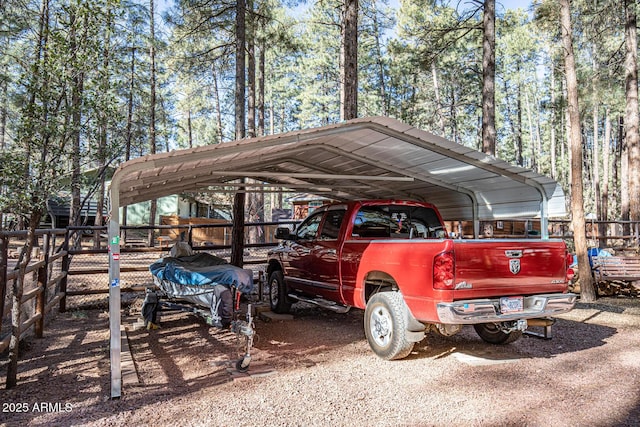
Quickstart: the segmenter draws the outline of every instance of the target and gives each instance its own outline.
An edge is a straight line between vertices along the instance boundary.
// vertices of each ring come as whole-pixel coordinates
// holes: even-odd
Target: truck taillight
[[[574,258],[572,254],[571,253],[567,253],[566,258],[566,278],[567,282],[570,282],[573,278],[575,276],[575,272],[573,268],[571,268],[574,262]]]
[[[433,287],[436,289],[454,289],[454,281],[455,261],[453,252],[443,252],[434,257],[433,268]]]

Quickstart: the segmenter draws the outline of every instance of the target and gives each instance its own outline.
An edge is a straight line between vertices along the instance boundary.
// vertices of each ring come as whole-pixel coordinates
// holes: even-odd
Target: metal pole
[[[110,191],[110,217],[108,229],[109,283],[109,313],[110,335],[110,356],[111,378],[111,399],[120,398],[122,389],[121,356],[121,319],[120,254],[119,197],[119,181],[113,178]]]

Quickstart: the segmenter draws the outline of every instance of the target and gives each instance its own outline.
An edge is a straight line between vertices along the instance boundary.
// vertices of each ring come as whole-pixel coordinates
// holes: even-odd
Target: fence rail
[[[50,230],[38,230],[35,237],[43,242],[34,250],[31,263],[24,266],[21,259],[16,259],[10,271],[9,254],[11,243],[11,238],[26,238],[26,232],[3,232],[0,236],[0,295],[2,303],[0,310],[0,352],[4,352],[8,348],[11,336],[9,331],[14,325],[7,321],[6,316],[13,311],[15,287],[8,288],[9,281],[22,280],[23,290],[18,302],[20,306],[19,326],[17,340],[21,339],[33,328],[33,334],[37,337],[43,337],[45,322],[45,316],[53,310],[65,296],[62,285],[66,280],[67,274],[62,265],[68,254],[63,245],[55,251],[55,240],[57,236],[65,236],[68,231],[64,229],[54,229]],[[30,273],[34,278],[27,280]]]

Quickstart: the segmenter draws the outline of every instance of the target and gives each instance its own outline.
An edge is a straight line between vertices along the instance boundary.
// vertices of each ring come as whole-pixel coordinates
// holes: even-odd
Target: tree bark
[[[258,84],[257,103],[256,107],[258,115],[257,130],[257,136],[265,136],[265,82],[266,44],[263,38],[261,39],[259,49],[258,76]]]
[[[100,130],[98,151],[97,156],[101,172],[98,177],[99,181],[97,199],[96,214],[94,220],[94,226],[103,226],[104,204],[106,185],[106,177],[108,133],[108,118],[105,109],[99,112],[100,122]],[[109,2],[107,2],[107,19],[105,33],[103,55],[103,62],[104,72],[101,76],[104,80],[103,84],[105,89],[103,95],[104,99],[110,90],[110,75],[109,68],[110,52],[109,48],[112,20],[112,15]],[[98,249],[100,246],[100,230],[94,231],[94,248]]]
[[[344,0],[343,11],[342,30],[341,61],[340,65],[341,73],[341,112],[340,117],[342,121],[354,119],[357,117],[358,61],[357,53],[358,45],[357,29],[358,23],[358,0]]]
[[[149,139],[150,151],[151,155],[156,153],[156,130],[155,126],[156,116],[156,76],[155,53],[155,35],[154,0],[150,0],[150,52],[151,70],[150,83],[151,87],[150,112]],[[157,205],[157,200],[151,200],[150,204],[149,219],[149,227],[155,226]],[[148,246],[152,247],[155,246],[154,234],[154,230],[150,227],[148,234]]]
[[[434,91],[436,106],[437,115],[439,128],[443,135],[445,135],[445,125],[444,118],[442,112],[442,102],[441,100],[439,83],[437,75],[437,71],[435,61],[431,63],[432,79],[434,87]]]
[[[620,143],[618,163],[619,163],[618,174],[620,185],[619,191],[620,215],[623,222],[623,235],[630,235],[630,226],[628,222],[630,218],[630,189],[629,152],[628,139],[625,132],[626,128],[625,119],[621,115],[620,120],[620,126],[619,130],[620,136]]]
[[[629,192],[630,196],[629,211],[629,220],[634,221],[640,221],[640,176],[640,143],[638,107],[637,44],[637,31],[636,10],[637,2],[633,0],[625,0],[625,15],[626,19],[625,34],[626,57],[625,62],[625,93],[626,97],[625,124],[626,136],[629,153]]]
[[[495,156],[496,150],[495,107],[495,0],[484,0],[483,25],[483,77],[482,100],[482,151],[487,154]]]
[[[245,0],[238,0],[236,4],[236,69],[235,118],[236,140],[244,139],[245,135],[245,106],[244,102],[245,96]],[[239,267],[243,267],[244,237],[244,212],[245,198],[244,187],[240,187],[234,197],[233,212],[232,245],[231,252],[231,264]]]
[[[218,132],[218,143],[222,143],[224,139],[223,138],[223,131],[222,116],[219,91],[217,69],[214,61],[212,64],[213,81],[214,87],[214,97],[216,116],[216,120]]]
[[[247,4],[247,8],[249,11],[247,42],[247,50],[248,54],[247,63],[247,136],[253,139],[256,135],[256,69],[255,46],[255,15],[253,12],[253,0],[248,0]]]
[[[3,79],[0,83],[1,102],[0,103],[0,150],[4,150],[6,147],[6,128],[8,112],[8,86],[7,81]]]
[[[72,167],[71,176],[71,203],[69,215],[69,225],[79,225],[81,206],[81,152],[80,148],[81,142],[81,114],[83,90],[84,76],[83,72],[78,69],[77,54],[77,35],[76,31],[77,27],[75,10],[72,8],[69,15],[70,25],[69,43],[72,54],[70,68],[72,75],[71,79],[72,83],[71,94],[71,107],[72,111],[71,116],[71,141],[72,145],[71,160]]]
[[[609,208],[609,172],[611,131],[610,109],[606,107],[605,116],[605,126],[602,147],[602,158],[603,168],[602,175],[601,196],[602,198],[601,205],[602,214],[601,221],[608,221],[609,216],[608,212]],[[600,224],[599,233],[602,236],[606,236],[607,230],[607,224]],[[608,242],[605,240],[601,240],[603,247]]]
[[[550,93],[551,99],[550,132],[550,144],[551,166],[551,177],[556,180],[557,177],[557,162],[556,147],[557,143],[556,130],[557,116],[556,99],[555,68],[552,61],[551,70],[551,88]]]
[[[578,89],[575,62],[573,51],[572,29],[570,11],[570,0],[560,0],[560,19],[565,67],[565,75],[567,86],[569,124],[572,174],[571,181],[571,207],[575,249],[578,257],[579,274],[581,293],[581,300],[585,302],[593,302],[596,298],[595,290],[588,258],[584,212],[582,168],[583,151],[581,137],[581,129],[578,96]]]
[[[382,116],[388,116],[388,106],[386,85],[385,78],[385,70],[383,60],[383,54],[380,40],[382,36],[378,19],[378,13],[375,0],[373,3],[372,1],[373,15],[373,33],[375,40],[376,60],[378,75],[379,94],[381,101],[381,112]],[[440,103],[437,85],[437,79],[435,73],[435,64],[432,64],[433,72],[434,84],[436,84],[435,91],[439,118],[442,122],[442,113],[440,109]],[[444,134],[444,126],[443,123],[440,127],[441,132]]]

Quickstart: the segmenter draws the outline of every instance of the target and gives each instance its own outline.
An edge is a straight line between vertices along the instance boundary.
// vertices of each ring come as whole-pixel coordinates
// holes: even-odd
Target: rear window
[[[390,205],[379,205],[377,206],[364,206],[357,213],[352,233],[352,237],[373,238],[443,238],[446,234],[434,209],[418,206]]]

